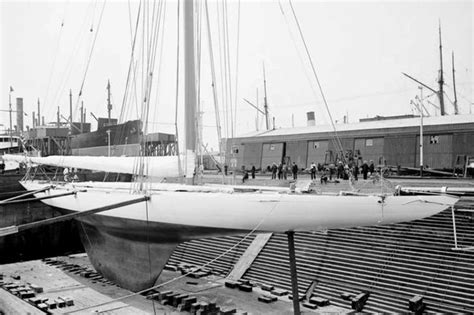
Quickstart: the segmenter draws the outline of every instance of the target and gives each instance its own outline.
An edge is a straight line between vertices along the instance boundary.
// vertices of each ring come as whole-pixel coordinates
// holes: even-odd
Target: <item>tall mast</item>
[[[452,52],[452,71],[453,81],[454,99],[454,113],[456,116],[459,112],[458,111],[457,96],[456,89],[455,76],[454,59],[454,52]]]
[[[439,89],[438,94],[440,105],[440,113],[442,116],[445,115],[444,98],[444,94],[443,87],[444,83],[443,72],[443,65],[442,50],[441,29],[441,25],[439,21],[439,40],[440,60],[440,70],[438,83],[439,85]]]
[[[265,71],[265,67],[263,63],[263,69],[264,87],[264,110],[265,116],[266,130],[269,130],[269,126],[268,111],[267,95],[266,82]]]
[[[196,143],[196,102],[197,104],[196,90],[195,61],[194,32],[194,5],[193,0],[185,0],[183,5],[184,19],[184,64],[185,80],[184,84],[185,94],[185,106],[184,110],[185,116],[185,137],[186,159],[186,178],[187,184],[194,184],[194,175],[195,162],[191,163],[191,161],[195,159]]]
[[[70,122],[70,130],[72,131],[73,118],[72,107],[72,90],[70,88],[69,100],[70,117],[69,115]]]
[[[111,91],[110,80],[108,80],[107,89],[107,102],[108,120],[108,124],[110,127],[111,123],[111,112],[112,108],[111,99]]]

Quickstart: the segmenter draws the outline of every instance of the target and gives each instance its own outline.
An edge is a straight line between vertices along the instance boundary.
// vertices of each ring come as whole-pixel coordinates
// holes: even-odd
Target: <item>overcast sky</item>
[[[447,95],[452,99],[451,51],[455,53],[456,80],[460,112],[467,115],[472,109],[474,81],[473,68],[474,62],[473,1],[300,1],[294,0],[293,5],[318,75],[335,120],[341,121],[347,113],[351,124],[360,118],[381,115],[412,114],[410,102],[419,92],[417,84],[402,76],[401,72],[406,72],[436,89],[439,62],[438,21],[442,26],[445,82]],[[130,21],[135,21],[138,5],[136,1],[107,1],[99,24],[103,1],[10,1],[0,0],[1,49],[0,110],[8,109],[9,86],[13,86],[12,98],[23,97],[26,110],[25,125],[31,125],[31,112],[36,110],[37,98],[43,104],[42,111],[48,121],[54,121],[58,105],[64,116],[68,116],[68,92],[73,89],[75,116],[78,112],[77,100],[93,41],[97,37],[84,85],[82,98],[86,108],[97,116],[106,116],[106,87],[108,78],[112,83],[113,116],[118,117],[122,101],[130,57],[131,38]],[[255,102],[258,88],[260,106],[263,98],[263,83],[262,64],[265,64],[269,107],[278,127],[291,127],[293,116],[295,126],[306,125],[306,111],[316,111],[316,124],[326,124],[328,120],[287,0],[275,1],[241,1],[238,55],[238,68],[236,72],[238,1],[228,1],[229,48],[233,98],[237,96],[236,136],[256,130],[255,111],[242,98]],[[155,107],[152,122],[155,130],[173,131],[176,60],[176,1],[168,1],[164,7],[163,40],[159,42],[160,57],[156,65],[154,78],[157,89],[152,99]],[[202,70],[201,82],[205,141],[215,148],[215,126],[207,36],[202,35]],[[218,57],[222,47],[219,35],[218,12],[222,12],[222,5],[210,0],[209,5],[213,47],[218,70],[217,87],[222,87]],[[8,127],[8,112],[0,112],[0,123]],[[453,106],[446,100],[447,113],[453,113]],[[428,109],[434,116],[437,110],[429,104]],[[431,101],[437,105],[437,99],[432,96]],[[235,91],[236,76],[239,82]]]

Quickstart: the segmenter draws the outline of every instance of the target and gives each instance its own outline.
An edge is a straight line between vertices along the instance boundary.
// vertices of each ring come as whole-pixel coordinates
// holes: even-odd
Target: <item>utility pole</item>
[[[452,52],[452,71],[453,81],[454,99],[454,114],[457,115],[459,114],[457,100],[456,85],[455,80],[455,76],[454,59],[454,52]]]
[[[111,99],[111,91],[110,80],[108,80],[107,89],[108,94],[107,98],[107,102],[108,120],[108,124],[110,127],[111,123],[111,112],[112,108]]]
[[[439,89],[438,94],[440,105],[440,112],[441,116],[445,115],[444,98],[443,84],[444,86],[443,68],[442,47],[441,32],[441,25],[439,21],[439,40],[440,60],[440,70],[438,83],[439,85]]]
[[[269,130],[269,126],[268,111],[267,95],[266,82],[265,71],[265,67],[263,63],[263,69],[264,87],[264,110],[265,116],[266,130]]]

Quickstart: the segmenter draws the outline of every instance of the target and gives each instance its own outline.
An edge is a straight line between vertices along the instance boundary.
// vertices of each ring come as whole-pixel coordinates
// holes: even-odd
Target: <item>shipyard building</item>
[[[244,167],[248,169],[253,165],[257,168],[265,169],[274,162],[296,163],[299,168],[308,168],[312,162],[324,164],[330,164],[340,159],[342,153],[346,156],[368,161],[372,160],[375,164],[416,168],[420,166],[420,117],[407,115],[395,117],[379,117],[364,119],[357,123],[336,124],[337,134],[343,148],[344,154],[339,148],[336,141],[334,129],[329,125],[319,125],[308,119],[308,126],[258,131],[226,141],[226,163],[230,166],[240,169]],[[424,167],[442,170],[451,170],[456,167],[465,165],[469,158],[474,156],[474,115],[453,115],[451,116],[436,116],[423,118],[423,157]]]

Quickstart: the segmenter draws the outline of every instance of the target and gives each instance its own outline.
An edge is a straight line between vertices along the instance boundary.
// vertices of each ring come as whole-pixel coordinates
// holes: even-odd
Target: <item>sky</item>
[[[468,114],[473,111],[474,65],[473,1],[291,1],[313,64],[334,120],[341,123],[346,114],[352,124],[365,117],[414,114],[410,101],[420,93],[417,84],[400,74],[405,72],[437,90],[437,79],[439,67],[439,43],[438,24],[442,26],[445,90],[449,99],[453,100],[451,54],[455,54],[456,84],[460,114]],[[69,114],[69,89],[73,94],[74,117],[78,117],[80,103],[97,116],[106,117],[107,81],[111,82],[113,117],[119,117],[123,105],[122,119],[136,119],[138,111],[136,100],[143,98],[141,58],[143,51],[139,34],[135,56],[137,72],[137,97],[124,102],[134,28],[139,5],[138,1],[87,0],[57,1],[16,1],[0,0],[0,55],[1,65],[0,88],[0,110],[8,110],[9,95],[14,99],[21,96],[24,100],[25,125],[31,125],[31,112],[36,111],[39,98],[46,121],[56,121],[57,106],[66,118]],[[265,70],[269,110],[277,128],[306,125],[306,112],[314,110],[317,124],[327,124],[329,120],[288,0],[272,1],[226,1],[228,41],[223,40],[223,2],[209,1],[209,18],[223,137],[237,136],[265,128],[262,118],[256,123],[256,110],[246,103],[244,98],[261,107],[263,103],[263,66]],[[161,8],[159,29],[153,78],[154,89],[150,95],[150,131],[174,132],[177,61],[177,2],[173,1],[144,3],[141,9],[148,8],[150,20],[153,6]],[[204,140],[211,147],[216,148],[217,138],[207,31],[205,15],[201,13],[201,59],[200,94]],[[183,112],[183,37],[181,24],[180,39],[178,117]],[[425,104],[431,115],[439,115],[437,98],[431,96]],[[8,126],[8,112],[0,111],[0,131]],[[233,110],[224,112],[224,99],[231,99]],[[228,54],[228,76],[224,76],[224,51]],[[446,98],[446,110],[450,115],[454,111],[451,102]],[[231,86],[231,96],[224,97],[223,86]],[[199,2],[200,12],[205,12],[203,2]],[[178,118],[179,129],[182,133],[182,119]],[[424,96],[432,94],[424,88]],[[88,113],[87,120],[94,121]],[[9,93],[10,85],[15,90]]]

